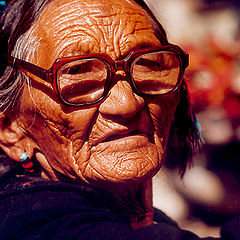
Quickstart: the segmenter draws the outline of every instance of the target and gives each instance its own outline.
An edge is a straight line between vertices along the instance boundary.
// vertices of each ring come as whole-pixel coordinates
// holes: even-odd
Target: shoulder
[[[50,182],[39,178],[18,176],[4,180],[0,178],[0,230],[1,240],[7,240],[11,239],[18,240],[36,239],[43,240],[51,240],[55,239],[60,240],[71,239],[86,240],[90,239],[113,240],[176,240],[181,240],[200,239],[194,234],[178,228],[177,224],[160,211],[156,211],[155,220],[159,223],[134,231],[133,231],[124,219],[119,214],[115,214],[111,208],[111,199],[107,195],[88,186],[71,183]],[[222,232],[222,239],[240,239],[240,223],[240,219],[237,218],[224,226]],[[214,238],[206,238],[210,240]]]
[[[1,239],[26,239],[29,234],[33,234],[31,239],[57,239],[66,239],[75,235],[80,236],[87,231],[89,235],[96,234],[96,229],[98,232],[107,231],[110,235],[111,229],[115,229],[115,234],[121,230],[129,231],[130,227],[125,222],[122,218],[112,212],[108,206],[109,197],[96,190],[84,185],[55,182],[51,182],[33,177],[20,177],[11,178],[0,183],[0,229]],[[55,238],[56,234],[62,236]],[[37,238],[37,234],[42,237]],[[55,237],[51,238],[52,233]],[[74,237],[71,239],[79,239]]]
[[[16,203],[18,206],[20,203],[22,208],[32,206],[38,204],[41,209],[43,210],[47,208],[50,209],[56,208],[57,209],[62,210],[61,207],[65,205],[65,209],[84,208],[97,208],[106,209],[107,207],[106,201],[110,196],[104,193],[102,193],[86,185],[77,183],[68,183],[49,181],[38,177],[30,176],[23,176],[19,175],[19,176],[10,177],[6,179],[1,179],[0,184],[0,202],[8,203],[11,199],[12,204]],[[0,204],[0,208],[3,208],[3,204]]]

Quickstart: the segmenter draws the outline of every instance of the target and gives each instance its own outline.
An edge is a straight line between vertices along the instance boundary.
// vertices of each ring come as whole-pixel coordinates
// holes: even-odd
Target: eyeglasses
[[[167,94],[176,90],[182,81],[184,71],[188,65],[188,54],[182,50],[179,46],[173,45],[169,45],[151,49],[140,49],[131,51],[124,59],[115,61],[107,55],[101,54],[96,54],[66,57],[57,59],[49,70],[42,68],[20,59],[9,57],[9,62],[13,65],[34,75],[51,84],[59,101],[63,104],[70,106],[83,106],[96,104],[104,99],[109,92],[114,74],[119,70],[124,70],[128,80],[134,92],[141,96],[157,96]]]

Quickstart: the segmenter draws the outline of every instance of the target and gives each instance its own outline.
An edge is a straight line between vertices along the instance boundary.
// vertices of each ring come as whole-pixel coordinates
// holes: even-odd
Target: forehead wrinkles
[[[50,3],[48,7],[44,10],[36,24],[37,27],[42,39],[47,39],[47,43],[54,43],[48,51],[50,52],[58,52],[59,56],[68,54],[70,55],[80,53],[99,52],[103,53],[107,52],[114,57],[118,57],[130,48],[131,42],[135,40],[133,34],[147,30],[152,29],[150,21],[141,8],[135,4],[133,5],[126,1],[122,1],[118,4],[110,0],[107,1],[103,0],[99,2],[94,0],[88,1],[83,1],[75,0],[67,3],[62,1],[54,1]]]

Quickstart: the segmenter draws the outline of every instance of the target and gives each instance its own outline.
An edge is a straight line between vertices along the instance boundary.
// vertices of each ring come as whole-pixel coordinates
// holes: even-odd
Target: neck
[[[115,204],[119,207],[117,207],[121,214],[125,215],[133,229],[137,229],[143,227],[153,224],[153,217],[152,194],[152,178],[147,178],[143,182],[114,186],[114,188],[108,187],[110,188],[105,189],[108,193],[110,189],[110,191],[112,196],[115,200]],[[48,174],[48,175],[43,172],[42,177],[51,180],[57,181],[60,179],[55,174],[53,175]],[[116,191],[117,188],[117,193]]]
[[[122,192],[121,190],[116,193],[113,194],[113,196],[116,200],[116,202],[120,207],[123,213],[124,212],[126,216],[129,220],[130,224],[133,229],[136,229],[153,224],[153,217],[152,194],[152,179],[150,178],[151,179],[147,179],[140,183],[131,185],[132,186],[124,186],[124,190]]]

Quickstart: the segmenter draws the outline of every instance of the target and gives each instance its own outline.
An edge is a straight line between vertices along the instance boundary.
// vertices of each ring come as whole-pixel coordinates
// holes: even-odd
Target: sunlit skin
[[[106,99],[102,102],[94,106],[73,108],[60,104],[49,84],[33,76],[30,87],[25,86],[16,121],[19,131],[24,133],[21,143],[14,151],[20,155],[14,156],[8,153],[12,158],[18,160],[21,153],[26,151],[31,158],[35,151],[37,159],[43,167],[42,177],[54,180],[61,180],[55,172],[60,172],[68,177],[81,180],[91,185],[110,191],[121,203],[127,195],[132,196],[133,201],[132,205],[142,202],[145,207],[144,211],[151,211],[152,206],[151,197],[151,179],[161,166],[163,159],[170,126],[178,100],[178,92],[161,97],[143,98],[134,93],[124,72],[119,70],[115,75],[111,89]],[[61,57],[85,54],[98,53],[108,54],[113,60],[120,59],[134,49],[142,47],[149,47],[160,46],[160,42],[155,36],[149,18],[141,8],[132,1],[98,0],[53,0],[44,10],[34,26],[33,35],[39,44],[35,52],[29,61],[39,66],[49,69],[57,58]],[[135,195],[142,191],[142,199],[138,199]],[[148,219],[143,225],[152,224],[152,219]]]

